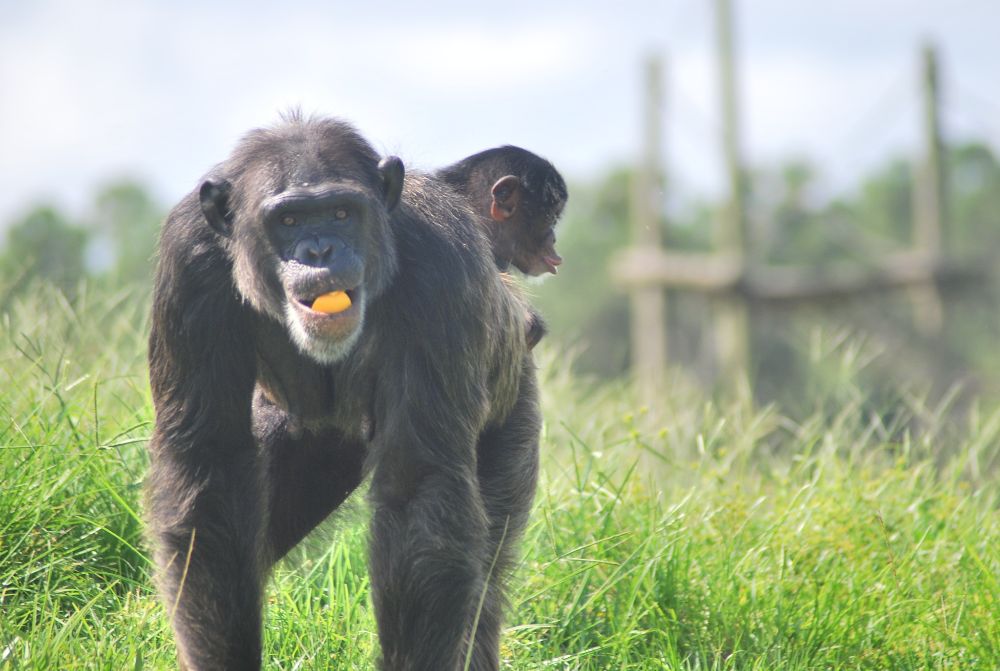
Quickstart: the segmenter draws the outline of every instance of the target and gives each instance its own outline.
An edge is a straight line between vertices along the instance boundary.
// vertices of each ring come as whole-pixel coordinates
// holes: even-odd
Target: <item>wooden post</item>
[[[924,156],[918,173],[914,236],[914,246],[935,258],[941,255],[945,242],[943,231],[945,215],[945,194],[943,146],[940,123],[940,102],[938,69],[936,51],[932,45],[926,43],[921,51]]]
[[[723,126],[723,150],[727,176],[728,192],[725,206],[715,233],[716,247],[724,254],[736,257],[743,267],[754,258],[747,252],[753,249],[745,214],[745,188],[740,147],[737,85],[734,58],[731,0],[716,0],[716,28]],[[731,381],[748,372],[749,350],[749,316],[746,302],[735,294],[714,300],[714,343],[718,367],[722,378]]]
[[[923,129],[923,154],[916,168],[913,196],[914,208],[912,243],[918,252],[927,256],[931,263],[941,263],[944,245],[945,204],[944,162],[939,110],[940,106],[939,82],[936,52],[932,45],[926,43],[921,50],[921,82]],[[939,333],[943,322],[943,305],[936,286],[931,283],[914,287],[910,293],[916,327],[928,335]]]
[[[660,228],[663,202],[661,152],[663,99],[662,86],[662,66],[659,58],[652,57],[647,60],[644,70],[646,96],[643,114],[643,146],[641,163],[635,175],[632,192],[632,244],[637,247],[659,249],[662,239]],[[641,393],[646,399],[663,388],[667,345],[664,292],[662,286],[635,286],[630,293],[630,330],[633,370]]]
[[[726,252],[743,252],[749,243],[745,220],[745,197],[739,131],[738,94],[734,61],[731,0],[716,0],[717,45],[720,82],[720,96],[722,117],[723,149],[727,181],[728,192],[722,218],[717,228],[715,237],[717,246]]]

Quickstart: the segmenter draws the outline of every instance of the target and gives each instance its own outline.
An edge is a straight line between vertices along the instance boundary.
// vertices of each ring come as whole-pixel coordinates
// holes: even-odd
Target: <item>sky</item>
[[[83,217],[97,188],[121,177],[138,178],[166,205],[176,201],[251,128],[271,124],[289,107],[351,119],[380,152],[399,154],[409,166],[431,170],[493,145],[517,144],[549,158],[572,183],[596,179],[612,168],[635,160],[639,153],[643,62],[652,53],[665,59],[664,155],[672,191],[710,197],[721,190],[722,172],[713,14],[708,0],[522,1],[483,3],[431,0],[416,3],[307,0],[281,2],[186,0],[0,0],[0,226],[42,201]],[[976,136],[1000,147],[1000,4],[997,0],[844,0],[812,3],[772,0],[735,0],[742,151],[751,167],[805,157],[818,166],[829,191],[848,189],[865,171],[919,145],[918,49],[924,40],[937,44],[941,55],[945,132],[952,141]]]

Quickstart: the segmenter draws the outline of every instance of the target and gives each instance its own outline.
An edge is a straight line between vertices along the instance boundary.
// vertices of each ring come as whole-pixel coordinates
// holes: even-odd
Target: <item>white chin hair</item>
[[[316,338],[309,333],[301,322],[299,316],[291,305],[286,302],[285,309],[285,323],[293,341],[302,353],[321,364],[333,364],[343,359],[353,349],[359,338],[362,330],[360,325],[345,339],[338,341],[332,341]]]

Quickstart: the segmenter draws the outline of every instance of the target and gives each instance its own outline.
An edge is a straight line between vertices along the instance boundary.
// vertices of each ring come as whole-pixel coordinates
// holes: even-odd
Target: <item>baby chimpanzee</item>
[[[477,153],[439,171],[436,176],[464,196],[484,226],[491,244],[497,266],[505,271],[512,265],[526,275],[536,276],[548,272],[555,274],[562,259],[555,249],[556,239],[554,229],[567,200],[567,191],[564,179],[551,163],[529,151],[513,146],[504,146]],[[532,309],[529,314],[527,341],[532,349],[545,334],[544,321]]]

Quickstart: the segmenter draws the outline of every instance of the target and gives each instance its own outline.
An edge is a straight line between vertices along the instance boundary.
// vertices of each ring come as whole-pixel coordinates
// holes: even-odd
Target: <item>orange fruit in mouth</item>
[[[352,305],[352,301],[346,292],[342,291],[334,291],[318,296],[311,305],[312,310],[323,313],[332,314],[338,313],[348,309]]]

